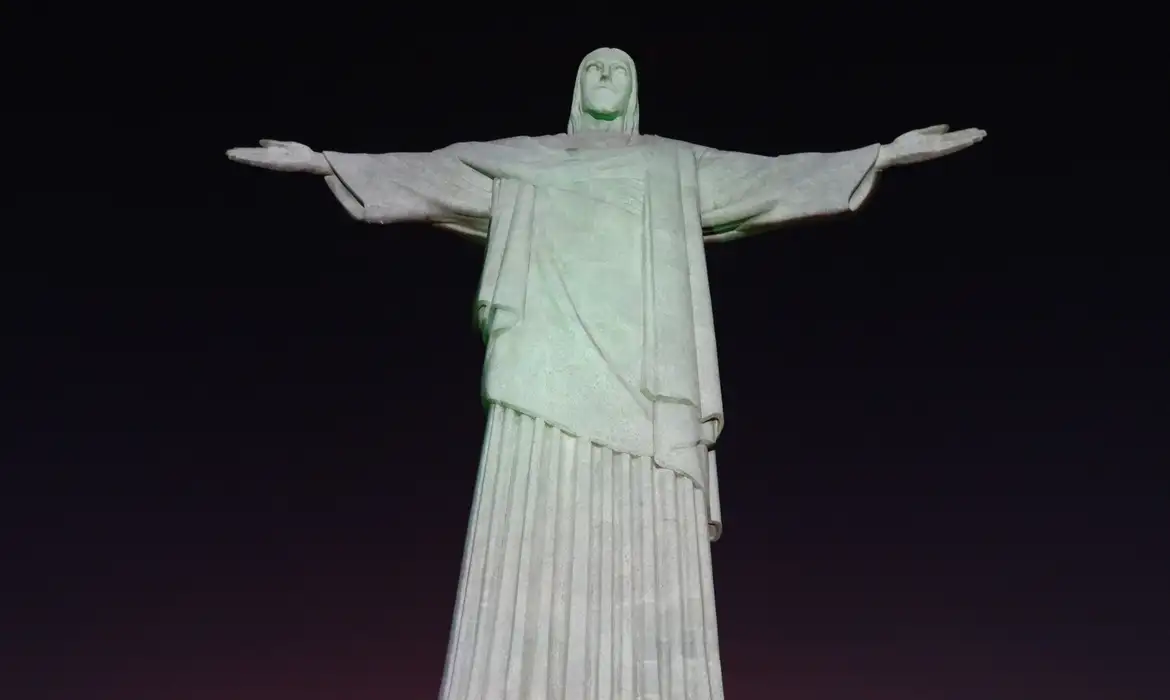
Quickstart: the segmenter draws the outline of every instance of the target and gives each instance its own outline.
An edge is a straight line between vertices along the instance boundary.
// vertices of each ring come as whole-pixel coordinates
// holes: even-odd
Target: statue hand
[[[877,168],[882,169],[887,167],[921,162],[941,157],[969,147],[980,141],[987,135],[982,129],[971,128],[949,133],[948,125],[937,125],[908,132],[900,136],[891,144],[881,146],[877,162]]]
[[[236,162],[277,171],[290,172],[305,172],[326,175],[331,174],[332,170],[323,156],[302,144],[289,141],[261,140],[259,148],[253,147],[234,148],[227,151],[228,158]]]

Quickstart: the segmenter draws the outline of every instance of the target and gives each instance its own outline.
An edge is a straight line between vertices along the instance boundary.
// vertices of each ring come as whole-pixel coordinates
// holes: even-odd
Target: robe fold
[[[872,187],[879,145],[838,153],[768,157],[721,151],[653,136],[624,137],[563,135],[456,144],[431,153],[361,154],[325,153],[334,173],[326,181],[352,217],[371,222],[421,221],[486,240],[486,256],[476,302],[476,316],[487,346],[483,380],[484,400],[535,418],[568,434],[620,453],[651,458],[654,465],[684,475],[706,494],[710,538],[721,533],[714,448],[724,423],[712,310],[703,245],[707,242],[733,239],[797,220],[849,211],[860,205]]]

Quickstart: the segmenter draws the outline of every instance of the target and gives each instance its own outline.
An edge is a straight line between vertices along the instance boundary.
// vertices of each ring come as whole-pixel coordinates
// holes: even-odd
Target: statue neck
[[[582,131],[597,132],[621,132],[624,121],[622,115],[612,119],[602,119],[595,117],[589,112],[584,113],[580,122],[580,127]]]

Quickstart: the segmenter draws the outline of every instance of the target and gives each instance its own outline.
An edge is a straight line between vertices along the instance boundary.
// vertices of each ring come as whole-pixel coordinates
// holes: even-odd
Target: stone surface
[[[273,170],[319,174],[353,218],[372,223],[423,221],[486,241],[486,256],[475,307],[487,348],[483,387],[489,413],[441,695],[442,700],[637,699],[719,700],[723,695],[709,545],[722,532],[715,450],[723,419],[712,309],[703,247],[808,218],[855,210],[870,193],[879,170],[949,154],[978,142],[985,134],[976,128],[950,133],[944,125],[911,131],[887,145],[874,144],[851,151],[771,157],[726,151],[639,133],[638,79],[631,57],[616,49],[598,49],[581,61],[566,133],[457,144],[427,153],[353,154],[315,151],[299,143],[271,141],[227,152],[232,160]]]

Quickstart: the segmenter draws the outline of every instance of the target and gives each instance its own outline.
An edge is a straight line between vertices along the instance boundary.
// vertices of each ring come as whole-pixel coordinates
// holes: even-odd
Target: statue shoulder
[[[520,148],[527,147],[541,146],[550,147],[557,147],[563,144],[569,137],[565,134],[550,134],[552,135],[518,136],[508,137],[485,142],[488,144],[496,146]]]
[[[649,145],[661,147],[671,147],[681,149],[700,150],[704,147],[677,139],[652,135],[642,135],[639,142]]]
[[[508,148],[514,149],[523,148],[532,148],[540,146],[552,146],[556,143],[550,140],[556,136],[517,136],[485,141],[473,141],[452,143],[438,151],[453,154]]]

